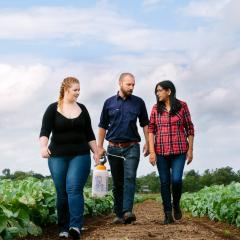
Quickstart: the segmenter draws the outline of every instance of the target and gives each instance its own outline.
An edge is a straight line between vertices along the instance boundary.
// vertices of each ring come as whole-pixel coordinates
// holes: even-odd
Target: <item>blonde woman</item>
[[[59,237],[67,238],[69,234],[75,239],[80,239],[80,230],[83,224],[84,201],[83,194],[83,189],[89,175],[91,163],[90,154],[90,149],[92,150],[95,163],[99,161],[95,136],[92,129],[90,116],[85,106],[77,101],[80,91],[80,81],[73,77],[68,77],[63,80],[60,89],[59,101],[49,105],[43,117],[40,135],[40,142],[41,154],[43,158],[48,158],[48,165],[56,188],[57,196],[57,207],[59,231]],[[48,145],[50,133],[51,135],[51,143]]]

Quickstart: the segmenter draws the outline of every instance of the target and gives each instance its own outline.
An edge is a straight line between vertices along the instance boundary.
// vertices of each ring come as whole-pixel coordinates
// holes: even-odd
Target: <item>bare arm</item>
[[[150,154],[153,153],[155,154],[154,145],[154,134],[153,133],[149,133],[149,152]]]
[[[148,125],[147,125],[143,127],[143,131],[145,139],[145,143],[144,145],[143,152],[145,157],[149,155],[149,136],[148,129]]]
[[[106,151],[103,147],[104,140],[106,135],[106,130],[103,128],[99,127],[98,142],[98,151],[99,157],[102,157]]]
[[[49,158],[51,154],[50,150],[48,148],[48,143],[49,139],[45,136],[41,136],[43,137],[40,137],[39,142],[40,140],[40,146],[41,156],[44,158]]]
[[[192,122],[191,117],[187,104],[186,103],[183,105],[184,109],[184,116],[183,114],[184,120],[184,127],[186,131],[188,137],[189,148],[187,152],[186,158],[187,162],[187,164],[190,164],[192,162],[193,158],[193,149],[194,131],[194,126]]]
[[[156,163],[156,156],[154,146],[154,135],[153,133],[149,133],[149,153],[150,151],[149,162],[154,166]]]
[[[92,152],[93,152],[93,157],[95,161],[96,166],[98,163],[99,165],[99,158],[97,145],[96,140],[91,140],[93,141],[89,141],[88,143]]]
[[[88,143],[92,152],[95,153],[97,153],[97,145],[96,140],[91,140],[93,141],[89,141]]]
[[[193,135],[189,135],[188,138],[189,148],[187,154],[187,164],[190,164],[192,162],[193,158],[193,147],[194,137]]]

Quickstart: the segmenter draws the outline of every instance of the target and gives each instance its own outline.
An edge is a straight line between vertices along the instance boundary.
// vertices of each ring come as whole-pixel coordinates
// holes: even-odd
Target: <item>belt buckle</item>
[[[131,142],[126,142],[124,143],[120,143],[123,148],[128,147],[134,144]]]
[[[124,143],[118,143],[118,147],[123,148],[124,148]]]

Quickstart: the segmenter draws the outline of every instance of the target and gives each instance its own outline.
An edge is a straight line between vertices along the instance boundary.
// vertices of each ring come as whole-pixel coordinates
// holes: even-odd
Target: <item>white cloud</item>
[[[222,17],[224,8],[233,0],[197,0],[199,1],[194,0],[196,1],[191,1],[188,5],[180,10],[184,13],[191,16],[207,18],[217,18]]]
[[[199,169],[202,173],[206,169],[212,169],[230,166],[235,170],[239,170],[239,146],[238,141],[239,143],[240,123],[236,123],[234,124],[225,124],[224,126],[221,124],[216,124],[210,128],[209,127],[207,132],[203,131],[198,131],[195,139],[194,158],[193,162],[190,167],[191,168]]]
[[[230,95],[230,91],[229,91],[226,89],[221,88],[217,88],[215,89],[210,93],[208,97],[208,101],[214,104],[220,103],[219,102],[219,100],[225,99],[224,100],[228,98],[226,97]]]
[[[126,20],[114,11],[108,10],[101,7],[83,9],[79,8],[44,7],[39,7],[26,10],[18,10],[13,11],[5,10],[0,10],[0,27],[2,30],[0,33],[0,38],[5,39],[47,39],[66,39],[74,41],[83,37],[90,40],[95,39],[96,35],[98,40],[104,40],[108,38],[109,33],[122,31],[128,27],[134,27],[135,23],[129,19]]]
[[[49,71],[48,67],[40,64],[31,66],[13,66],[5,64],[0,64],[0,80],[1,78],[0,87],[0,93],[1,97],[0,106],[0,110],[9,110],[16,109],[27,101],[31,99],[38,90],[41,85],[45,83],[45,82],[49,77]]]
[[[232,121],[229,129],[225,127],[228,121],[225,117],[216,113],[229,109],[228,115],[235,109],[234,104],[232,104],[230,109],[227,102],[240,102],[235,100],[235,94],[232,94],[231,89],[235,89],[237,93],[237,84],[231,87],[224,85],[229,79],[224,79],[229,71],[238,75],[239,69],[237,64],[238,58],[229,53],[224,55],[224,61],[216,62],[216,58],[207,55],[195,60],[191,62],[192,58],[186,59],[186,56],[176,55],[179,57],[166,53],[162,55],[149,56],[148,54],[144,55],[140,58],[137,56],[118,56],[103,60],[100,64],[88,62],[66,62],[58,63],[54,66],[39,64],[39,69],[46,69],[45,74],[38,74],[42,71],[29,71],[34,73],[31,79],[38,75],[40,79],[49,79],[47,84],[43,84],[36,89],[39,91],[37,100],[33,95],[29,96],[31,111],[29,111],[28,101],[23,101],[20,109],[14,108],[14,113],[10,115],[4,128],[3,135],[13,131],[9,138],[4,139],[9,143],[0,145],[0,149],[3,153],[4,162],[4,167],[8,167],[12,169],[32,170],[46,174],[49,174],[47,167],[46,161],[40,158],[39,154],[38,137],[41,121],[41,117],[47,105],[51,103],[57,96],[61,80],[67,75],[73,75],[79,78],[81,85],[81,91],[79,101],[84,103],[88,107],[92,120],[95,132],[97,135],[97,126],[102,106],[105,99],[114,94],[118,88],[118,78],[121,71],[129,71],[136,75],[136,85],[134,93],[142,97],[145,101],[149,111],[155,102],[154,89],[156,83],[167,78],[174,81],[177,87],[178,95],[184,100],[188,102],[193,118],[196,129],[196,137],[194,157],[194,163],[190,166],[186,167],[187,170],[193,167],[201,171],[207,167],[212,168],[224,166],[226,157],[225,155],[219,160],[219,154],[223,154],[221,150],[228,145],[233,152],[235,145],[231,146],[231,139],[236,139],[239,134],[239,127],[235,128],[231,128],[237,121]],[[147,159],[142,157],[138,171],[138,175],[143,175],[157,169],[151,167]],[[220,129],[224,129],[224,136],[228,134],[228,130],[236,135],[230,137],[226,142],[220,141],[221,133],[219,133]],[[19,74],[18,68],[28,70],[34,67],[14,67],[9,64],[7,73],[13,70]],[[232,163],[230,165],[237,168],[237,158],[235,154],[231,159]],[[30,86],[25,92],[29,93],[31,88]],[[14,131],[10,128],[5,126],[14,126]],[[214,140],[215,138],[219,139],[215,144]],[[183,66],[188,63],[188,67]],[[141,127],[138,132],[142,132]],[[24,131],[24,137],[21,136]],[[0,119],[5,119],[4,116]]]
[[[117,46],[120,50],[141,51],[157,51],[161,50],[163,51],[177,49],[181,50],[195,47],[195,41],[190,41],[193,37],[196,41],[199,35],[191,31],[177,32],[172,32],[149,28],[129,18],[124,18],[116,11],[110,10],[106,8],[98,7],[86,9],[80,9],[53,7],[41,7],[31,9],[18,11],[0,10],[0,29],[3,29],[0,33],[0,39],[29,40],[39,41],[42,40],[52,40],[56,39],[64,41],[67,46],[80,45],[85,42],[92,41],[98,41]]]
[[[46,106],[57,99],[60,84],[63,78],[68,75],[73,75],[80,79],[81,85],[80,101],[88,107],[96,134],[100,113],[104,100],[115,93],[118,88],[117,81],[120,72],[131,71],[136,77],[136,85],[134,93],[143,98],[149,111],[155,102],[154,89],[156,83],[166,78],[174,81],[177,88],[178,97],[188,103],[196,129],[196,135],[194,155],[194,163],[185,170],[193,167],[199,170],[203,170],[207,167],[212,168],[229,165],[238,168],[238,160],[237,145],[240,128],[237,122],[239,118],[240,64],[240,50],[237,35],[239,20],[238,7],[240,1],[218,1],[220,5],[215,1],[209,1],[207,9],[212,8],[212,13],[202,7],[208,1],[202,1],[198,12],[196,2],[189,5],[197,8],[192,12],[197,16],[217,17],[218,21],[212,19],[210,24],[205,22],[198,29],[190,31],[163,31],[157,28],[151,29],[136,22],[132,19],[120,16],[115,12],[103,8],[81,9],[45,8],[31,9],[19,12],[2,10],[0,14],[0,39],[27,39],[36,41],[40,39],[64,39],[68,45],[85,43],[90,40],[113,44],[121,50],[130,50],[130,52],[116,55],[106,55],[95,62],[89,61],[70,62],[57,59],[27,60],[26,56],[21,59],[21,65],[14,59],[7,64],[3,55],[0,60],[0,92],[1,96],[0,109],[5,111],[10,110],[10,114],[1,114],[1,134],[12,136],[1,141],[0,149],[3,154],[2,166],[8,166],[12,169],[32,170],[48,173],[46,163],[40,159],[37,141],[41,118]],[[153,170],[147,159],[142,159],[139,166],[139,175],[145,174]],[[132,50],[139,51],[139,55],[131,55]]]
[[[143,6],[146,7],[152,7],[161,5],[167,2],[168,1],[170,0],[143,0]]]

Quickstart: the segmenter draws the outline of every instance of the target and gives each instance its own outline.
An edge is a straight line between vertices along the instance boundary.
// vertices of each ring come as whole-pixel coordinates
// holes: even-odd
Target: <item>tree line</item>
[[[217,185],[222,185],[220,184],[226,185],[230,184],[232,182],[240,182],[240,170],[239,170],[235,172],[231,167],[227,166],[227,167],[220,168],[213,170],[206,169],[201,175],[198,171],[193,170],[187,171],[184,173],[183,182],[183,192],[196,192],[206,186]],[[139,177],[137,180],[137,190],[141,192],[143,186],[148,186],[148,189],[153,193],[158,193],[160,190],[159,176],[155,173],[157,172],[153,172],[145,176]]]
[[[201,175],[198,171],[192,170],[188,171],[184,173],[183,182],[183,192],[195,192],[201,189],[206,186],[216,185],[220,185],[222,184],[227,185],[233,182],[240,182],[240,170],[235,172],[231,167],[227,166],[227,167],[215,169],[216,170],[212,170],[206,169]],[[137,178],[136,183],[136,191],[140,193],[142,192],[147,193],[160,193],[160,186],[159,177],[155,172]],[[16,171],[13,173],[11,173],[10,169],[4,169],[2,172],[2,176],[0,176],[0,179],[13,179],[11,180],[19,179],[23,179],[27,177],[34,177],[40,179],[48,178],[51,176],[43,176],[42,174],[36,173],[32,171],[26,172],[20,171]],[[92,173],[91,173],[86,183],[86,187],[91,187],[92,177]],[[109,189],[113,188],[112,187],[112,180],[110,176],[109,181]]]

